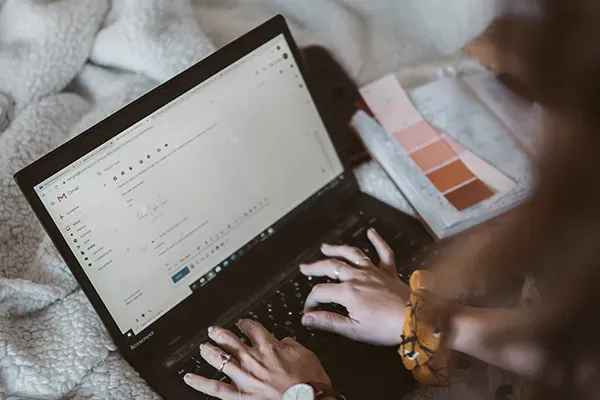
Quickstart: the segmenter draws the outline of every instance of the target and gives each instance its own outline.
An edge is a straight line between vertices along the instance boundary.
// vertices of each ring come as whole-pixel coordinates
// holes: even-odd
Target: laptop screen
[[[219,272],[231,266],[247,246],[264,240],[273,234],[277,222],[310,197],[337,180],[343,168],[309,93],[284,36],[280,35],[171,102],[38,185],[35,190],[125,337],[133,337],[193,293],[219,278]]]

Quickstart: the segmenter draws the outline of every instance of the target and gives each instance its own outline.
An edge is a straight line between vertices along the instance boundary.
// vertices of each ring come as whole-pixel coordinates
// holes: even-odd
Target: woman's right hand
[[[327,276],[333,279],[339,279],[340,283],[326,283],[316,285],[307,298],[302,323],[308,327],[336,333],[354,340],[380,345],[399,345],[404,321],[404,312],[410,291],[409,287],[401,281],[397,275],[393,252],[385,242],[374,230],[370,229],[367,235],[377,252],[381,261],[378,269],[360,249],[348,246],[334,246],[323,244],[322,253],[329,258],[312,264],[299,266],[301,271],[305,276]],[[346,317],[332,312],[314,310],[322,303],[335,303],[344,306],[350,314]]]

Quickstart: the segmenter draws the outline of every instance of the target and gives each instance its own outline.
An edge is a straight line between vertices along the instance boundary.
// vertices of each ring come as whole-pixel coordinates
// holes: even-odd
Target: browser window
[[[303,80],[285,39],[283,35],[275,38],[38,185],[36,191],[122,332],[130,338],[151,324],[191,294],[218,276],[231,254],[257,236],[270,234],[272,225],[343,172],[343,168]]]

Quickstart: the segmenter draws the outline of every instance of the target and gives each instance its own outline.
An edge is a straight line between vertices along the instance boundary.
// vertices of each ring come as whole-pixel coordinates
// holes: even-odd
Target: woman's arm
[[[333,258],[301,267],[301,272],[308,276],[325,276],[342,281],[337,284],[320,284],[315,286],[305,302],[305,314],[302,320],[303,324],[311,328],[333,332],[358,341],[383,345],[399,345],[404,321],[404,310],[410,290],[408,286],[401,282],[396,273],[393,254],[388,246],[376,232],[370,230],[367,235],[376,249],[382,262],[379,268],[367,264],[355,267],[365,256],[359,249],[343,246],[324,246],[322,250],[325,256]],[[451,335],[446,342],[450,349],[466,354],[520,375],[532,377],[540,371],[543,361],[542,352],[531,343],[506,343],[497,348],[491,348],[485,339],[498,328],[512,320],[517,311],[497,309],[482,309],[463,307],[451,320]],[[315,309],[322,303],[336,303],[344,306],[348,310],[349,316],[343,316],[327,311],[319,311]],[[347,260],[346,264],[339,260]]]
[[[513,310],[491,309],[465,307],[455,315],[450,322],[451,335],[447,338],[447,346],[451,349],[463,353],[519,375],[527,377],[534,377],[539,374],[542,367],[544,358],[541,349],[532,343],[515,341],[511,342],[501,343],[496,347],[491,347],[484,341],[502,322],[512,320],[512,316],[517,312]]]

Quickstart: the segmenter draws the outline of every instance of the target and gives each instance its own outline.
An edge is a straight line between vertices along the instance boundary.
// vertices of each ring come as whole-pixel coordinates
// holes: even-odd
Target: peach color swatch
[[[410,99],[397,80],[394,75],[389,75],[361,89],[361,94],[379,122],[439,191],[457,210],[463,210],[491,197],[496,193],[493,187],[489,186],[476,175],[463,161],[463,157],[472,160],[474,165],[487,167],[487,177],[502,176],[499,172],[475,156],[467,157],[473,154],[456,142],[452,140],[442,131],[425,121],[413,105]]]
[[[444,140],[440,139],[424,148],[410,153],[410,156],[413,160],[420,168],[423,171],[427,173],[430,170],[454,159],[458,158],[457,154],[452,149]]]
[[[494,195],[494,192],[480,180],[477,179],[445,195],[446,199],[458,210],[461,211],[472,206],[474,199],[486,199]]]
[[[443,193],[467,182],[472,181],[477,179],[475,175],[460,161],[455,161],[427,175],[430,180],[439,191]]]
[[[396,140],[406,151],[411,152],[417,148],[435,140],[441,136],[432,127],[428,122],[424,121],[394,134],[393,135]]]

